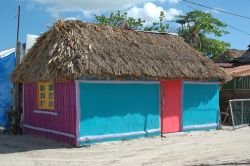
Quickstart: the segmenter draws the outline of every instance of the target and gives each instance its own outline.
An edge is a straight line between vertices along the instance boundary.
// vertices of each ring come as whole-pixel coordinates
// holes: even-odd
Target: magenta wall
[[[61,133],[66,133],[71,135],[76,136],[76,102],[75,85],[74,81],[70,81],[65,83],[54,83],[55,90],[54,88],[55,96],[55,111],[47,111],[50,112],[54,112],[58,115],[54,115],[39,113],[35,113],[34,110],[38,110],[37,103],[36,84],[24,84],[24,132],[27,134],[31,134],[41,136],[50,139],[75,145],[76,143],[76,138],[74,138],[60,134],[46,131],[40,131],[44,129],[49,130]],[[46,110],[40,110],[42,111],[46,113]],[[33,128],[26,126],[31,126],[35,128]]]

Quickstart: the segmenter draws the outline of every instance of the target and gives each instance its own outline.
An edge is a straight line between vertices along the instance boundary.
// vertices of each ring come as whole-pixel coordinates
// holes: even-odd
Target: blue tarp
[[[9,50],[11,51],[7,51],[5,55],[1,55],[0,58],[0,126],[5,128],[9,128],[7,113],[12,110],[12,95],[10,91],[13,86],[13,85],[9,80],[10,75],[13,70],[14,70],[15,66],[15,54],[14,50]]]

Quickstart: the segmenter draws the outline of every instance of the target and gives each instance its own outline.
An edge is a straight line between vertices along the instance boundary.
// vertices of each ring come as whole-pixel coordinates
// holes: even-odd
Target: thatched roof
[[[244,54],[235,61],[236,64],[239,65],[250,64],[250,50],[247,50]]]
[[[232,61],[233,59],[241,57],[245,52],[247,50],[245,50],[230,49],[226,51],[222,54],[216,59],[215,58],[215,62],[220,63],[228,63]]]
[[[241,65],[243,66],[239,66],[230,68],[225,68],[225,71],[230,75],[233,77],[241,77],[250,76],[250,65]]]
[[[232,76],[233,78],[236,77],[241,77],[250,76],[250,50],[246,50],[240,57],[236,58],[229,63],[218,63],[218,65],[224,69],[228,75]]]
[[[12,74],[11,79],[13,81],[21,82],[54,81],[60,81],[84,78],[109,79],[147,79],[151,80],[170,79],[205,80],[217,79],[224,80],[228,79],[227,75],[221,68],[192,48],[180,37],[167,34],[161,34],[146,32],[142,32],[125,29],[113,28],[89,23],[85,23],[77,20],[65,21],[60,20],[53,25],[47,32],[40,36],[23,61]]]

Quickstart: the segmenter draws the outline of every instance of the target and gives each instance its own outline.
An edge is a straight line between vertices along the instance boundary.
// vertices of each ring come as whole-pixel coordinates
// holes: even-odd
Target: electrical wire
[[[231,15],[243,18],[248,19],[250,20],[250,17],[241,15],[235,13],[229,12],[214,8],[208,6],[193,2],[186,0],[182,0],[182,1],[195,5],[203,7],[209,9],[220,12]]]
[[[240,29],[226,23],[221,21],[221,22],[225,24],[229,27],[235,30],[247,35],[250,36],[250,33],[244,31]],[[199,10],[187,4],[183,3],[182,4],[192,9],[193,10]],[[197,4],[186,0],[183,0],[180,2],[184,1],[185,2],[189,2],[193,4]],[[214,8],[209,8],[212,9]]]
[[[240,32],[250,36],[250,33],[244,31],[233,26],[226,23],[223,24],[225,24],[229,27]]]

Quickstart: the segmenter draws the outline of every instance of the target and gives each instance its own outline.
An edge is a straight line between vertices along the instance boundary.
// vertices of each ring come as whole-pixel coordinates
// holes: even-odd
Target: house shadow
[[[212,164],[205,164],[191,165],[194,166],[221,166],[236,165],[250,165],[250,160],[246,160],[246,161],[232,162],[227,162]]]
[[[38,150],[55,149],[70,148],[74,148],[74,146],[46,139],[34,136],[28,135],[15,135],[3,133],[0,133],[0,154],[8,154],[12,153],[25,152]]]

